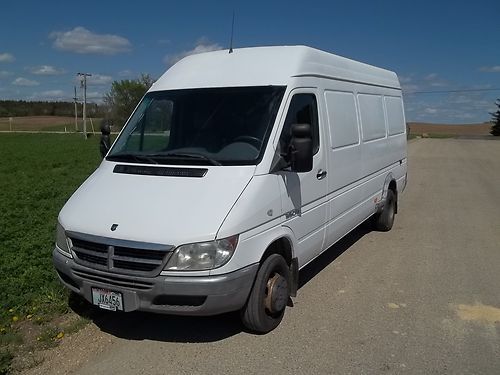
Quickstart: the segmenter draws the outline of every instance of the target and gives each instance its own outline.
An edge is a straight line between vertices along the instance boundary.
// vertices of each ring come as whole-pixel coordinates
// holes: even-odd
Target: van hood
[[[65,230],[106,237],[176,246],[187,243],[214,240],[223,221],[238,198],[252,178],[256,166],[205,166],[199,167],[207,170],[203,177],[181,177],[117,173],[112,170],[118,163],[103,161],[99,168],[81,185],[64,206],[59,215],[59,220]],[[116,229],[112,232],[111,227],[117,223]]]

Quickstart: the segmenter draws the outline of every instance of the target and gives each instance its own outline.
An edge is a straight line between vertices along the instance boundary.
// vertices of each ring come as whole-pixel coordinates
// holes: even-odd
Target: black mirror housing
[[[101,130],[100,151],[101,157],[104,158],[108,152],[110,148],[111,144],[110,134],[111,130],[110,122],[105,120],[103,120],[101,124],[100,130]]]
[[[289,148],[289,157],[291,170],[298,173],[302,173],[311,171],[313,167],[313,145],[311,128],[310,124],[293,124],[291,127],[291,138]]]

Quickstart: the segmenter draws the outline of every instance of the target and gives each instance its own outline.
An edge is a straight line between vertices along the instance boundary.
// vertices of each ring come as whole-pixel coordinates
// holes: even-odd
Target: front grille
[[[119,273],[123,273],[147,276],[152,276],[158,274],[168,259],[171,247],[142,248],[140,243],[134,243],[134,245],[139,247],[113,246],[118,240],[111,240],[106,243],[84,240],[80,238],[70,237],[73,252],[76,256],[77,263],[99,269]],[[147,247],[148,244],[143,247]]]
[[[123,287],[140,290],[148,290],[153,288],[154,284],[146,281],[130,280],[126,278],[108,274],[106,275],[101,275],[93,272],[81,270],[73,270],[73,274],[79,277],[88,281],[95,282],[99,282],[119,287]]]

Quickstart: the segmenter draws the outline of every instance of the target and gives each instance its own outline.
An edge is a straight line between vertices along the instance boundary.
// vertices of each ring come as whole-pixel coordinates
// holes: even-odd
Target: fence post
[[[9,117],[9,122],[10,132],[12,132],[12,124],[13,118],[11,117]]]

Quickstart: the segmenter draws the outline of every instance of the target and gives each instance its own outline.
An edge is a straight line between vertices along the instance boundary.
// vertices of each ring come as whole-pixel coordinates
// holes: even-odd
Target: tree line
[[[496,112],[491,113],[492,117],[492,127],[490,133],[495,136],[500,136],[500,99],[497,99],[496,103],[495,103],[498,108]]]

